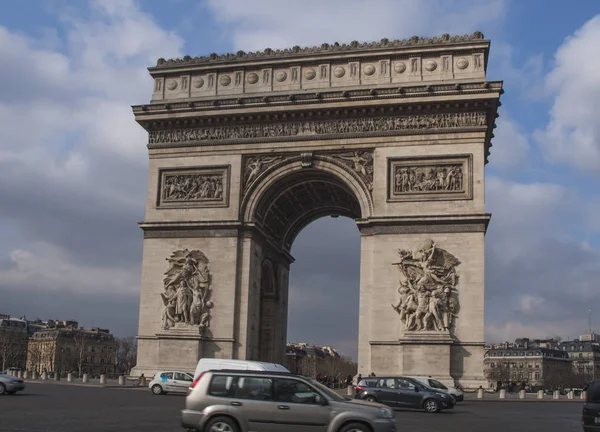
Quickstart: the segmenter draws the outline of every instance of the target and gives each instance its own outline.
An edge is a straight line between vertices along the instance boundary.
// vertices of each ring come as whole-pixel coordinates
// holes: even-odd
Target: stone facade
[[[150,104],[132,107],[138,123],[148,131],[149,169],[143,252],[137,373],[151,374],[160,369],[173,368],[192,371],[199,357],[226,357],[284,362],[287,328],[288,280],[294,258],[289,254],[295,237],[308,223],[322,216],[339,215],[355,218],[361,234],[359,369],[360,374],[426,374],[467,387],[483,384],[484,262],[484,236],[490,217],[484,210],[484,169],[489,153],[503,83],[485,80],[490,42],[479,33],[467,36],[326,45],[320,47],[166,60],[149,69],[155,83]],[[406,319],[428,324],[406,326]]]

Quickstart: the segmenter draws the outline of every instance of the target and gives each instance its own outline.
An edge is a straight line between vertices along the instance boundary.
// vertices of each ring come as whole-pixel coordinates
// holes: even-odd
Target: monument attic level
[[[464,387],[483,383],[484,236],[490,217],[484,210],[484,169],[491,145],[503,82],[485,79],[490,43],[478,32],[472,35],[369,43],[334,44],[315,47],[163,60],[149,69],[154,81],[151,103],[133,107],[136,121],[148,131],[149,171],[144,236],[139,336],[139,374],[170,368],[191,369],[200,357],[230,357],[283,362],[287,330],[287,301],[292,242],[308,223],[326,215],[341,215],[356,219],[361,235],[361,260],[359,330],[359,369],[360,373],[434,375],[445,382],[459,381]]]

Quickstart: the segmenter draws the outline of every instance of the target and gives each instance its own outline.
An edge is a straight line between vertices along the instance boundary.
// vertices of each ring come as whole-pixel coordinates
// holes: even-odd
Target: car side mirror
[[[420,391],[418,387],[414,387],[414,391],[417,392],[419,392]]]
[[[314,398],[314,402],[319,405],[325,405],[327,404],[325,399],[320,395],[315,395]]]

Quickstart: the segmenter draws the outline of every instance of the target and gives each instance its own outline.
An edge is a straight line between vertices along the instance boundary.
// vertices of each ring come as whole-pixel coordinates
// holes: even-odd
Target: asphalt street
[[[95,432],[106,431],[123,432],[127,431],[162,432],[181,431],[179,413],[184,404],[185,397],[178,395],[154,396],[146,389],[88,387],[47,383],[37,384],[30,383],[23,394],[0,396],[0,432]],[[580,419],[582,402],[566,402],[472,401],[466,400],[453,410],[434,415],[423,412],[408,410],[396,411],[398,431],[425,432],[453,431],[520,432],[558,432],[581,431]]]

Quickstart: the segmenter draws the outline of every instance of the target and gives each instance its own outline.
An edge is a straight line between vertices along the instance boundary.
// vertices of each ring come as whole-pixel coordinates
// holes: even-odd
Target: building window
[[[535,379],[538,380],[540,379],[540,374],[539,372],[535,372]]]
[[[524,363],[522,362],[520,362],[519,367],[522,368],[524,367]]]
[[[491,362],[490,365],[491,368],[494,368],[495,367],[495,363],[493,362]]]

